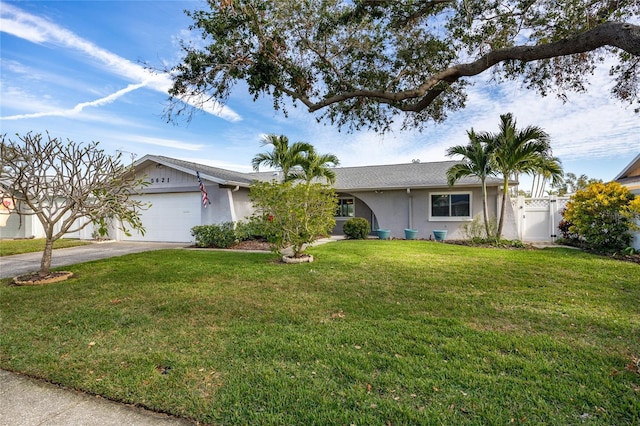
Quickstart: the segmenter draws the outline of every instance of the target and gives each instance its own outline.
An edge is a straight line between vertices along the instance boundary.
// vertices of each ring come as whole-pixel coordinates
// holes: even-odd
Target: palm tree
[[[496,238],[500,239],[502,234],[508,195],[508,186],[510,177],[518,172],[528,174],[537,172],[544,163],[540,158],[551,157],[550,139],[548,133],[536,126],[529,126],[521,130],[516,129],[516,122],[511,113],[500,115],[501,122],[499,132],[493,134],[487,132],[477,135],[481,141],[491,146],[492,153],[492,163],[494,170],[502,174],[503,178],[503,196]]]
[[[305,154],[313,150],[313,146],[305,142],[296,142],[290,146],[288,138],[283,135],[278,136],[271,134],[263,137],[261,144],[262,146],[269,145],[273,145],[273,150],[270,152],[261,153],[252,159],[252,166],[255,171],[259,171],[260,165],[265,165],[282,170],[284,180],[290,180],[292,170],[297,166],[301,166],[305,160]]]
[[[448,156],[458,155],[463,157],[463,162],[455,165],[447,170],[447,180],[449,185],[452,186],[460,179],[467,176],[474,176],[480,179],[482,187],[483,211],[483,217],[487,239],[491,237],[489,222],[488,211],[486,181],[487,177],[494,174],[491,165],[491,146],[479,140],[474,130],[472,129],[467,132],[469,139],[469,144],[465,146],[459,145],[451,147],[447,151]]]
[[[549,156],[545,156],[538,159],[539,163],[536,171],[533,177],[531,193],[531,197],[542,197],[548,181],[550,180],[553,188],[563,183],[563,171],[560,159],[556,157]]]
[[[339,165],[339,159],[335,155],[330,153],[326,154],[317,154],[313,148],[304,154],[304,161],[300,164],[301,168],[300,170],[294,170],[291,175],[294,179],[304,180],[309,185],[314,178],[325,178],[329,184],[334,184],[336,176],[335,173],[331,168]]]

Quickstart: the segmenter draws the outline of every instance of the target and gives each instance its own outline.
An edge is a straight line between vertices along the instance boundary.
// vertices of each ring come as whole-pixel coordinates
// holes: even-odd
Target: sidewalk
[[[128,405],[116,403],[99,397],[64,389],[49,383],[40,381],[0,369],[0,426],[65,426],[69,425],[96,426],[192,426],[196,423]]]

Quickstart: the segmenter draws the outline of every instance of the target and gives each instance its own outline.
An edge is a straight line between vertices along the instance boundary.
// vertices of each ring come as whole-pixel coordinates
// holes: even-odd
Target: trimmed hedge
[[[197,247],[214,248],[227,248],[237,242],[234,224],[233,222],[227,222],[221,224],[201,225],[191,228],[191,235],[195,237]]]
[[[368,221],[364,218],[360,217],[355,217],[346,221],[343,226],[343,231],[345,235],[348,239],[366,239],[370,232],[370,225]]]

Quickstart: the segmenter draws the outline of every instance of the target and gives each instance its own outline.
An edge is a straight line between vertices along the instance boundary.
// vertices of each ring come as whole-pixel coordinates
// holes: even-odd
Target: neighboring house
[[[334,186],[339,198],[334,234],[342,234],[343,223],[351,217],[363,217],[370,221],[372,232],[379,228],[390,229],[392,237],[404,238],[404,228],[418,229],[418,238],[430,239],[434,230],[448,230],[447,238],[460,239],[465,237],[461,230],[462,225],[482,215],[482,199],[480,181],[474,178],[462,178],[452,188],[447,185],[446,172],[456,161],[416,162],[405,164],[335,168],[336,180]],[[109,236],[115,240],[139,241],[192,242],[191,228],[198,225],[232,222],[249,218],[254,211],[249,198],[249,187],[254,180],[269,181],[278,177],[278,172],[242,173],[161,156],[146,155],[134,164],[136,176],[145,176],[149,184],[138,198],[151,204],[150,208],[142,212],[142,221],[146,231],[144,236],[134,231],[129,237],[119,230],[111,230]],[[489,178],[487,182],[489,213],[494,218],[499,208],[501,178]],[[509,211],[505,225],[504,238],[514,239],[518,236],[513,211]],[[204,208],[196,173],[198,171],[211,203]],[[74,237],[84,238],[92,233],[89,229]]]
[[[640,153],[613,179],[626,187],[637,197],[640,197]],[[636,232],[634,235],[634,239],[632,242],[632,246],[637,249],[640,249],[640,232]]]
[[[446,184],[446,172],[456,161],[356,167],[340,167],[333,169],[336,174],[335,188],[339,196],[339,205],[333,234],[342,234],[342,225],[351,217],[364,217],[371,223],[372,231],[379,228],[390,229],[392,237],[403,238],[405,228],[418,229],[418,238],[430,238],[433,230],[448,230],[448,238],[463,238],[460,227],[482,213],[481,187],[479,181],[473,178],[461,179],[453,188]],[[152,204],[150,209],[142,212],[142,219],[146,232],[144,236],[137,233],[127,236],[120,231],[114,231],[111,237],[120,240],[193,242],[190,230],[193,226],[243,220],[251,216],[253,208],[249,198],[249,187],[254,180],[269,181],[278,177],[278,172],[241,173],[161,156],[147,155],[136,162],[135,169],[138,176],[146,175],[150,183],[141,199]],[[488,180],[488,198],[490,215],[495,216],[498,208],[500,179],[492,178]],[[505,228],[505,238],[518,238],[512,211]],[[196,172],[200,175],[211,203],[207,208],[203,207]]]
[[[0,214],[8,214],[3,218],[5,221],[4,225],[0,224],[0,238],[7,239],[18,239],[45,238],[45,233],[44,228],[35,214],[27,214],[19,215],[12,209],[9,211],[1,212]],[[92,239],[94,229],[90,223],[88,226],[79,231],[72,233],[65,234],[65,238]],[[60,230],[60,222],[55,226],[53,231],[57,232]]]

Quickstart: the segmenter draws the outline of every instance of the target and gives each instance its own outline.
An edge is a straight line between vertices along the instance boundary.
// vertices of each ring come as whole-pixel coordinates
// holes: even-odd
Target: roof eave
[[[615,181],[619,181],[621,179],[625,178],[627,173],[638,163],[640,163],[640,152],[613,180]]]
[[[170,167],[192,176],[196,176],[196,170],[191,168],[181,166],[167,161],[162,158],[151,155],[147,155],[134,164],[136,168],[147,162],[161,164],[166,167]],[[239,182],[221,179],[210,175],[205,172],[199,172],[202,179],[222,185],[231,186],[249,187],[249,184],[245,182]]]

